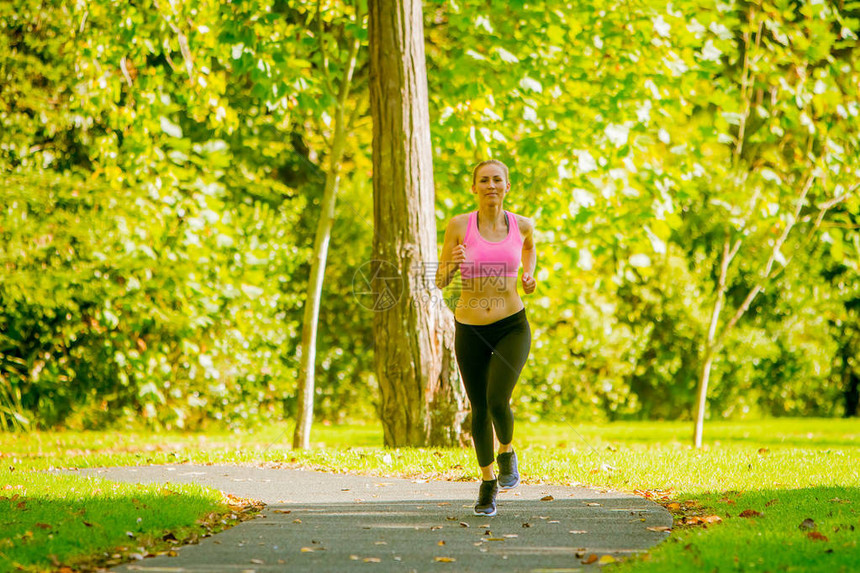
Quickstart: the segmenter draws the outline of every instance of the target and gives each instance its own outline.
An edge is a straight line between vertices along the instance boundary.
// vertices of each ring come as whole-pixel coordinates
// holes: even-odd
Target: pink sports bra
[[[468,225],[464,239],[465,253],[465,260],[460,267],[462,279],[467,280],[477,277],[517,276],[520,265],[523,241],[519,231],[515,216],[505,210],[505,215],[508,221],[508,235],[501,242],[491,242],[482,237],[477,227],[477,211],[469,214]]]

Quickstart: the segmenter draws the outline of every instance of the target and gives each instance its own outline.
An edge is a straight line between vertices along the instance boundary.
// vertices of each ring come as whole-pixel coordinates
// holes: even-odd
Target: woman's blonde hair
[[[473,185],[475,185],[477,173],[480,168],[486,165],[491,164],[497,165],[501,167],[504,171],[505,177],[506,182],[509,182],[509,174],[508,167],[502,162],[496,159],[489,159],[481,162],[477,164],[473,170]]]

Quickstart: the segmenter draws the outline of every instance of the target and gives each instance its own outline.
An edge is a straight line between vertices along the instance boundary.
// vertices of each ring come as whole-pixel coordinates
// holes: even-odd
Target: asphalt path
[[[497,497],[498,514],[493,517],[474,516],[472,510],[478,490],[478,482],[455,482],[334,474],[302,470],[230,465],[179,465],[83,469],[78,472],[120,482],[143,483],[199,483],[237,496],[259,500],[267,504],[260,516],[192,545],[179,548],[176,557],[158,556],[111,569],[118,572],[180,573],[289,572],[492,572],[556,573],[595,570],[607,555],[617,560],[647,549],[663,540],[669,533],[653,530],[672,526],[672,515],[660,505],[632,494],[588,488],[524,484]]]

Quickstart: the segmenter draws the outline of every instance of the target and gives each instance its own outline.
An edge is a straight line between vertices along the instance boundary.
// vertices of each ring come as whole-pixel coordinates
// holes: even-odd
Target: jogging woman
[[[531,219],[503,210],[503,200],[511,186],[507,167],[500,160],[483,161],[475,167],[471,189],[477,200],[478,210],[452,217],[447,227],[435,283],[441,289],[448,285],[459,269],[462,281],[462,290],[455,312],[455,352],[472,411],[472,435],[482,478],[474,514],[491,516],[496,514],[495,499],[499,489],[511,489],[519,484],[517,460],[513,447],[513,417],[510,405],[511,396],[530,349],[531,333],[524,306],[517,290],[517,274],[522,261],[522,288],[527,295],[535,291],[536,252],[533,237],[534,227]],[[493,468],[494,430],[499,442],[499,475],[497,480]]]

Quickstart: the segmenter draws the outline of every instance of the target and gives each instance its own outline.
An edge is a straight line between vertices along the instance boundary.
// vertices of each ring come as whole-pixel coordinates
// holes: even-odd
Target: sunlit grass
[[[121,484],[95,478],[7,470],[0,471],[0,571],[26,570],[43,571],[65,566],[86,568],[101,564],[120,563],[136,553],[142,557],[151,552],[170,551],[171,544],[164,541],[165,534],[176,543],[204,532],[200,527],[194,527],[196,521],[208,514],[221,515],[226,509],[222,495],[214,490],[196,485],[155,485]]]

